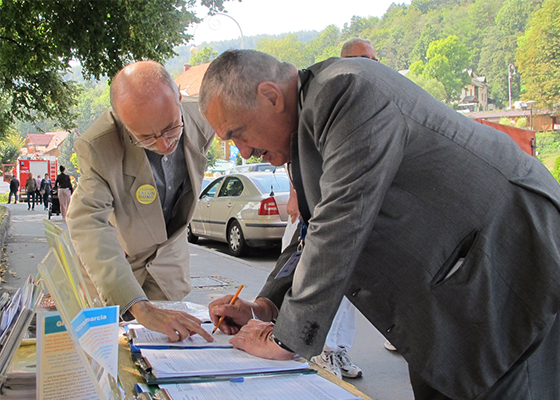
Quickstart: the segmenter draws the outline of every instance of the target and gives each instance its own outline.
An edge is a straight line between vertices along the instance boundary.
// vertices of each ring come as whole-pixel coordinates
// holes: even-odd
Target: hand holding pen
[[[229,305],[233,305],[240,293],[244,286],[245,285],[240,285],[238,289],[234,295],[231,299],[229,303]],[[223,322],[226,316],[224,315],[222,315],[219,320],[217,324],[215,326],[212,332],[213,335]]]

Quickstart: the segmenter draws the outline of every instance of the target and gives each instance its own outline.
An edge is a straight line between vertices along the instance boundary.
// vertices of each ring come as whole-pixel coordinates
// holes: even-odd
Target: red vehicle
[[[2,166],[3,178],[5,182],[10,182],[14,174],[20,182],[20,201],[23,201],[27,199],[25,186],[27,180],[30,175],[35,179],[39,174],[42,179],[47,172],[53,183],[56,179],[58,166],[58,162],[56,156],[32,154],[28,154],[19,157],[16,164],[3,164]]]

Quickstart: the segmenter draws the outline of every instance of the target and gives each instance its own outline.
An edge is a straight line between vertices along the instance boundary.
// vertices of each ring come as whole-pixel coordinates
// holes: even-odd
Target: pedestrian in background
[[[41,182],[40,191],[43,197],[44,209],[46,210],[48,209],[50,192],[51,192],[52,188],[52,182],[49,177],[48,173],[46,173],[44,178]]]
[[[26,190],[27,196],[28,210],[34,210],[35,202],[37,187],[37,183],[35,179],[33,178],[32,174],[30,174],[26,182]]]
[[[17,204],[18,199],[18,195],[17,193],[19,189],[20,183],[16,176],[14,175],[10,181],[10,191],[8,200],[8,204],[10,204],[12,195],[13,194],[15,198],[14,203],[15,204]]]
[[[64,220],[66,219],[66,215],[70,201],[71,196],[73,189],[70,178],[70,176],[65,173],[65,167],[61,165],[59,168],[60,173],[57,177],[55,183],[55,188],[59,189],[57,191],[61,213]]]
[[[40,191],[41,187],[42,179],[40,174],[38,174],[36,178],[36,187],[37,187],[35,195],[36,197],[36,202],[37,204],[41,204],[42,202],[42,195]]]

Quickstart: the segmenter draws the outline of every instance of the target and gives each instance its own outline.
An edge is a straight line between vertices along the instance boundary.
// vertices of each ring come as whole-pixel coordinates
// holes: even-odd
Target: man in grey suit
[[[223,300],[211,305],[212,319],[225,315],[231,318],[222,330],[236,334],[234,346],[266,358],[288,358],[296,352],[307,358],[320,353],[333,317],[344,294],[399,350],[408,363],[413,389],[417,399],[560,399],[560,324],[558,318],[560,299],[560,186],[541,163],[525,153],[505,134],[468,119],[434,99],[407,78],[372,60],[333,58],[302,71],[261,52],[231,50],[224,53],[210,64],[201,88],[200,109],[221,139],[233,139],[244,158],[259,155],[276,166],[291,161],[291,173],[298,197],[299,208],[309,227],[301,257],[290,286],[274,284],[270,278],[255,302],[240,299],[228,307]],[[251,320],[251,308],[261,321]]]

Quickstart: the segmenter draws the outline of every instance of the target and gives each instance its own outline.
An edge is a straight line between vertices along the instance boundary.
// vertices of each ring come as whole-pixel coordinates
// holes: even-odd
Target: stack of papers
[[[172,350],[165,351],[150,349],[141,349],[142,355],[152,368],[152,374],[158,378],[227,375],[266,373],[303,370],[309,367],[308,363],[303,363],[292,360],[283,361],[262,359],[237,349],[219,349],[208,348],[204,349]]]
[[[227,395],[227,399],[234,400],[283,400],[287,399],[296,400],[355,400],[360,399],[333,383],[317,375],[284,375],[286,376],[245,378],[241,381],[231,382],[227,381],[190,384],[172,384],[160,385],[161,390],[165,391],[172,400],[186,400],[217,399],[216,394]]]
[[[141,325],[134,326],[130,324],[128,336],[134,346],[140,347],[161,348],[205,348],[209,347],[226,348],[230,348],[234,347],[228,342],[234,335],[227,335],[218,330],[213,336],[215,342],[208,342],[201,336],[197,334],[178,342],[170,342],[165,334],[153,331],[146,328]],[[211,333],[214,328],[213,324],[206,323],[201,325],[207,332]]]
[[[199,304],[186,301],[151,301],[155,306],[162,309],[168,309],[172,310],[183,311],[197,318],[203,322],[211,322],[208,307]]]
[[[33,317],[35,310],[43,295],[43,289],[33,277],[29,276],[23,286],[18,290],[11,300],[5,292],[0,299],[0,377],[4,377],[13,358]]]

